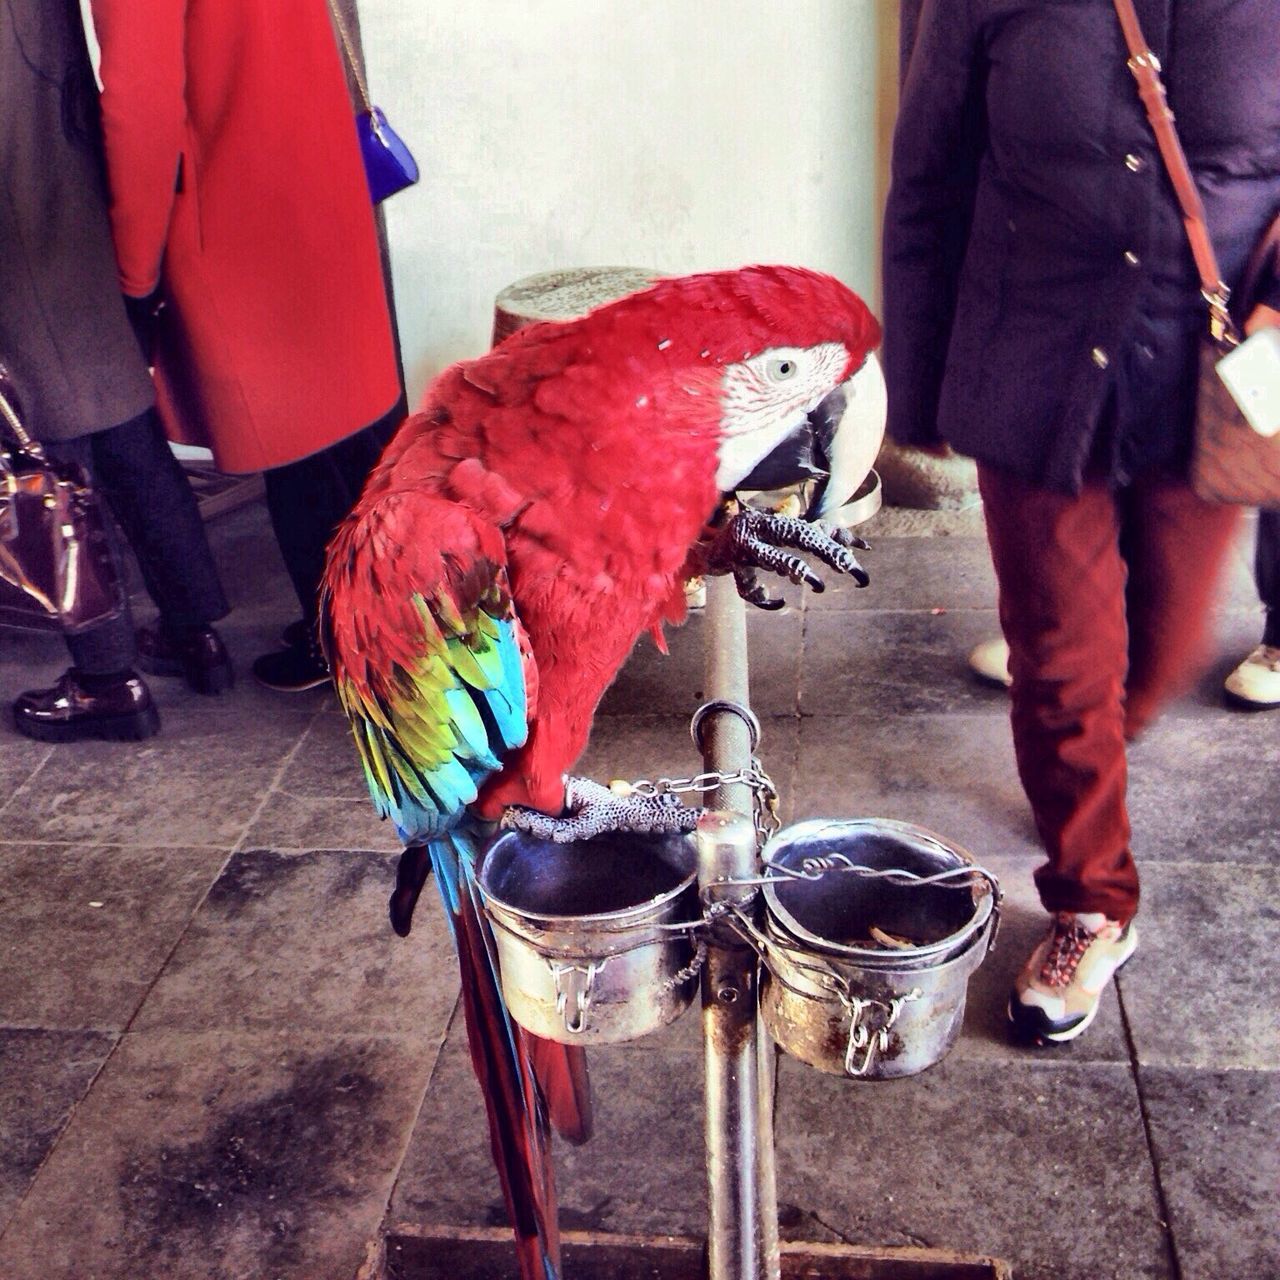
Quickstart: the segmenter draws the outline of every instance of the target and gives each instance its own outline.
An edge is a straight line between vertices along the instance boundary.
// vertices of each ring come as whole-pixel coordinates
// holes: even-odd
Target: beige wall
[[[505,285],[532,272],[579,265],[628,264],[679,272],[735,266],[750,261],[786,261],[834,272],[874,302],[886,111],[882,88],[895,74],[893,0],[358,0],[371,92],[415,152],[424,173],[420,185],[385,205],[410,395],[416,399],[427,377],[454,359],[475,354],[488,343],[494,294]]]

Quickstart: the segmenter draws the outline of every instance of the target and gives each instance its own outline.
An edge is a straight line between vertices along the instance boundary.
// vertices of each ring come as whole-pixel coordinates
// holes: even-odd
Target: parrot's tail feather
[[[467,830],[461,828],[430,843],[432,863],[444,897],[458,955],[465,1020],[472,1063],[486,1101],[492,1149],[515,1235],[521,1280],[559,1280],[560,1246],[546,1101],[531,1060],[530,1039],[511,1019],[503,999],[496,967],[493,935],[481,908],[475,877],[476,844]]]
[[[593,1128],[593,1111],[587,1059],[584,1047],[561,1044],[526,1033],[526,1039],[534,1071],[545,1100],[549,1119],[556,1132],[565,1140],[579,1146],[591,1139]]]

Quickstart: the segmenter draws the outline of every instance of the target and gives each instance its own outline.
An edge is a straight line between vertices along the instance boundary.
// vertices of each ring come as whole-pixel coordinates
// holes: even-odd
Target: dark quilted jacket
[[[884,240],[885,366],[890,396],[890,433],[900,444],[950,442],[957,450],[1060,491],[1075,491],[1089,459],[1118,482],[1152,465],[1184,466],[1189,446],[1195,343],[1204,323],[1198,283],[1175,201],[1126,62],[1127,52],[1111,0],[905,0],[903,84]],[[1225,280],[1237,283],[1252,246],[1280,207],[1280,0],[1135,0],[1145,33],[1163,65],[1171,106],[1198,185]],[[1280,306],[1280,285],[1271,281],[1265,299]]]

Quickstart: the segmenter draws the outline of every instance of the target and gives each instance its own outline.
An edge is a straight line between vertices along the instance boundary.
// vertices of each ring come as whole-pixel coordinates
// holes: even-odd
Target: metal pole
[[[702,974],[706,1099],[705,1133],[709,1190],[709,1280],[777,1280],[780,1275],[773,1138],[771,1076],[762,1055],[767,1041],[759,1027],[755,954],[730,927],[713,929]],[[708,795],[710,811],[698,825],[699,887],[758,874],[759,862],[750,788],[744,784],[727,784]],[[730,576],[708,580],[706,681],[707,701],[726,701],[749,707],[745,609]],[[705,767],[731,774],[751,764],[751,730],[739,714],[715,709],[705,718],[702,738]],[[759,892],[753,888],[714,890],[716,899],[733,901],[749,911]]]

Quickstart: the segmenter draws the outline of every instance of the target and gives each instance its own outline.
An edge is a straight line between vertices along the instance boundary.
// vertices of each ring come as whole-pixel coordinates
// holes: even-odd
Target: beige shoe
[[[980,642],[969,654],[968,663],[974,674],[982,681],[1008,689],[1013,682],[1008,669],[1009,655],[1009,647],[1002,635]]]
[[[1057,913],[1046,937],[1034,950],[1017,977],[1007,1013],[1019,1036],[1034,1043],[1070,1041],[1084,1032],[1096,1016],[1102,992],[1119,968],[1130,958],[1137,946],[1137,933],[1132,921],[1125,927],[1099,913]]]
[[[1280,707],[1280,647],[1263,644],[1254,649],[1226,679],[1224,687],[1230,701],[1239,705],[1256,709]]]

